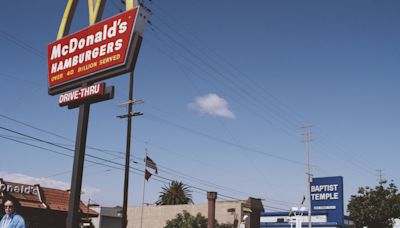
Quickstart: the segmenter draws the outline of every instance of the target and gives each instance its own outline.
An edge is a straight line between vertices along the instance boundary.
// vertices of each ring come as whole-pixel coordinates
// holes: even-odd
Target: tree
[[[166,226],[163,227],[166,228],[207,228],[208,224],[208,219],[199,213],[198,212],[196,216],[191,215],[191,214],[184,210],[183,213],[178,213],[175,218],[167,221]],[[215,224],[215,228],[233,228],[233,224],[221,224],[220,226],[216,220]]]
[[[353,220],[357,228],[359,227],[368,226],[368,228],[388,228],[393,226],[393,219],[400,217],[400,195],[396,186],[393,181],[388,184],[387,181],[383,181],[378,184],[375,188],[365,187],[360,187],[357,195],[352,195],[348,205],[348,209],[350,216]]]
[[[206,218],[199,213],[195,216],[191,215],[191,214],[184,210],[183,213],[178,213],[174,219],[170,220],[168,220],[165,227],[163,228],[207,228],[208,223],[207,218]]]
[[[169,186],[165,186],[162,188],[162,192],[160,192],[159,200],[155,203],[158,205],[169,205],[188,204],[193,203],[192,198],[191,191],[188,186],[187,186],[181,182],[176,181],[172,181]]]

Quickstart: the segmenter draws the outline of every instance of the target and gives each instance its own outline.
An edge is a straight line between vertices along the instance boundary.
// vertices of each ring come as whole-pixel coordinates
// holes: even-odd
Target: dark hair
[[[8,201],[10,201],[13,205],[13,211],[16,212],[18,207],[19,207],[19,205],[17,201],[11,198],[5,198],[3,201],[3,206],[4,208],[4,204]]]

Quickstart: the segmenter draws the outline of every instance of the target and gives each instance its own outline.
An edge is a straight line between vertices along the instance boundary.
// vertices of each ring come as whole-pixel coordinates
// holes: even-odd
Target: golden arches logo
[[[78,0],[68,0],[68,2],[62,18],[61,22],[57,36],[57,39],[61,39],[69,33],[70,28],[75,12],[78,2]],[[106,0],[88,0],[89,16],[89,25],[92,25],[101,20],[101,18],[104,8]],[[125,3],[126,7],[126,11],[127,11],[133,8],[138,5],[138,0],[126,0]]]

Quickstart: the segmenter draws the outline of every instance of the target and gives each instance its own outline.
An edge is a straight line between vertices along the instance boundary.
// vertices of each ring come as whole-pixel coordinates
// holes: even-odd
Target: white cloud
[[[66,190],[70,188],[70,183],[68,183],[61,181],[54,180],[49,178],[41,177],[34,177],[19,173],[9,173],[2,171],[0,171],[0,178],[1,178],[5,181],[7,181],[17,183],[35,185],[33,184],[38,184],[42,187],[55,188],[55,189]],[[100,192],[101,190],[97,188],[88,186],[82,188],[82,191],[85,193],[81,196],[89,197],[93,196],[95,194]]]
[[[97,194],[95,193],[99,193],[102,191],[98,188],[87,186],[88,187],[83,187],[82,191],[83,191],[85,198],[89,198],[94,196],[93,195]]]
[[[216,94],[211,93],[206,95],[197,97],[196,96],[195,101],[189,104],[189,108],[198,111],[202,114],[207,114],[211,115],[234,119],[235,115],[229,108],[228,102],[224,99],[220,97]]]
[[[1,171],[0,173],[0,177],[3,178],[4,181],[8,181],[18,183],[25,184],[29,184],[33,185],[34,184],[38,184],[44,187],[54,188],[59,189],[65,190],[69,188],[69,184],[66,183],[61,181],[53,180],[48,178],[42,177],[34,177],[23,174],[17,173],[9,173]]]

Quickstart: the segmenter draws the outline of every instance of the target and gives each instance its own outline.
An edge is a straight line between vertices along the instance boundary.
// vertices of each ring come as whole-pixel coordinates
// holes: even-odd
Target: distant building
[[[95,228],[110,228],[121,227],[122,223],[122,208],[120,207],[96,207],[92,209],[94,210],[100,215],[96,218],[92,218],[92,223]]]
[[[340,175],[335,177],[329,177],[313,178],[310,188],[311,210],[312,208],[311,219],[312,227],[341,228],[345,228],[354,224],[348,217],[344,215],[343,190],[343,179]],[[260,217],[260,227],[280,227],[285,228],[296,227],[296,222],[298,227],[308,227],[308,211],[305,204],[301,204],[300,207],[295,207],[299,205],[292,205],[294,206],[291,211],[277,212],[270,212],[262,213]]]
[[[264,212],[264,209],[260,199],[249,198],[248,200],[226,201],[216,201],[215,217],[219,224],[223,223],[228,224],[233,224],[234,228],[238,228],[240,223],[245,215],[247,215],[246,223],[246,228],[255,227],[260,227],[260,212]],[[208,204],[190,204],[188,205],[172,205],[160,206],[152,205],[143,207],[143,228],[161,228],[165,226],[167,221],[175,218],[178,213],[181,213],[185,210],[194,216],[198,213],[200,213],[207,218],[208,212]],[[128,207],[128,228],[139,228],[141,221],[141,207]],[[99,228],[103,228],[101,225]]]
[[[10,199],[15,200],[18,213],[22,215],[26,221],[27,227],[32,228],[54,227],[61,228],[66,227],[66,219],[68,210],[69,196],[69,192],[64,190],[42,187],[39,184],[31,185],[19,183],[7,182],[0,178],[0,217],[2,217],[4,213],[3,205],[6,199]],[[89,218],[97,216],[97,212],[90,209],[81,201],[80,207],[82,223]]]
[[[302,225],[302,227],[308,227],[308,215],[306,210],[303,215],[296,216],[294,215],[289,216],[289,211],[284,212],[269,212],[261,213],[260,218],[260,227],[263,228],[277,227],[282,228],[287,228],[296,227],[296,218]],[[335,221],[328,221],[328,213],[325,211],[319,211],[317,212],[313,212],[311,222],[312,220],[312,227],[317,228],[323,227],[326,228],[342,228],[349,227],[354,224],[346,215],[344,218],[344,224],[339,224]]]

